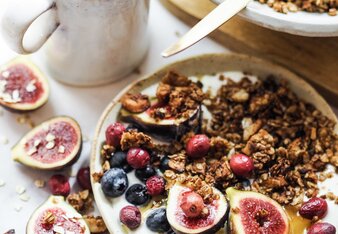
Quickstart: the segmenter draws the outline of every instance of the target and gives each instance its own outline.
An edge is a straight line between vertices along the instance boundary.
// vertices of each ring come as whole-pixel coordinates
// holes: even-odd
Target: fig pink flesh
[[[52,209],[47,209],[42,212],[41,213],[38,217],[35,223],[34,233],[45,234],[53,234],[53,228],[56,226],[61,226],[64,230],[65,231],[71,231],[75,233],[82,234],[84,233],[84,227],[78,222],[76,218],[68,217],[67,216],[65,212],[60,208],[50,208]],[[48,226],[48,229],[44,227],[44,222],[45,224],[44,220],[46,216],[47,212],[48,212],[52,213],[55,217],[55,219],[54,224]]]
[[[284,220],[279,211],[273,205],[268,202],[263,201],[259,199],[249,198],[241,199],[239,208],[241,212],[240,211],[242,225],[244,226],[244,230],[246,230],[246,233],[255,234],[260,234],[262,233],[267,234],[271,234],[284,233],[287,228]]]
[[[25,147],[26,152],[29,152],[32,148],[36,147],[36,152],[29,156],[38,161],[45,163],[53,163],[65,159],[73,150],[76,145],[78,140],[78,136],[76,131],[72,125],[64,121],[61,121],[50,124],[47,130],[42,130],[35,135],[26,142]],[[49,133],[55,136],[55,140],[53,140],[55,145],[52,149],[47,149],[46,146],[48,143],[46,137]],[[63,146],[65,151],[62,153],[59,152],[59,146]],[[41,141],[38,146],[34,146],[36,139]]]
[[[180,205],[179,201],[177,204],[175,218],[176,216],[176,220],[180,225],[190,229],[194,229],[201,228],[209,226],[213,224],[216,217],[218,206],[217,199],[210,204],[206,204],[206,208],[208,208],[209,214],[206,216],[202,217],[190,218],[186,216],[186,215],[180,206]],[[192,191],[189,189],[184,189],[180,194],[178,200],[182,200],[184,193],[188,191]]]
[[[4,93],[12,94],[14,90],[19,90],[19,96],[22,100],[18,103],[33,103],[37,101],[42,95],[44,91],[43,90],[42,84],[30,68],[23,64],[15,64],[0,73],[0,80],[5,80],[6,82]],[[35,90],[29,92],[25,89],[33,80],[34,82]],[[4,77],[4,72],[8,73],[8,77]]]

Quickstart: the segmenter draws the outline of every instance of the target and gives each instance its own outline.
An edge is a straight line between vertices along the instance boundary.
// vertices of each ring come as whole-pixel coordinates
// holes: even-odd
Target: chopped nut
[[[85,222],[86,222],[89,227],[91,233],[101,233],[106,231],[107,229],[105,224],[101,216],[95,216],[97,217],[86,215],[84,215],[83,218]]]
[[[241,102],[246,102],[249,98],[249,94],[246,90],[242,89],[239,90],[233,94],[232,93],[231,99],[236,102],[243,103]]]
[[[149,98],[147,95],[142,95],[141,93],[135,94],[127,93],[120,100],[123,107],[124,108],[129,111],[133,113],[140,113],[146,110],[150,107],[150,103]]]
[[[34,181],[34,185],[38,188],[42,188],[45,187],[45,181],[40,179],[38,179]]]
[[[35,153],[37,152],[37,148],[35,147],[33,147],[29,149],[27,153],[30,157],[31,156]]]
[[[55,142],[53,141],[51,141],[47,143],[46,146],[47,149],[53,149],[55,146]]]
[[[93,180],[96,182],[100,182],[101,179],[103,175],[103,172],[96,172],[92,173]]]
[[[51,212],[49,211],[48,210],[43,218],[43,224],[52,225],[55,223],[56,219],[55,215]]]
[[[51,134],[53,133],[48,133],[46,137],[45,138],[46,141],[49,142],[50,142],[55,140],[55,135]]]
[[[61,154],[65,153],[65,147],[62,145],[60,145],[58,149],[58,153],[62,153]]]

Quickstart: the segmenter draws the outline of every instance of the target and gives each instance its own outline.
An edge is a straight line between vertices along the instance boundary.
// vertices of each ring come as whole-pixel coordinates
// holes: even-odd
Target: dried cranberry
[[[181,209],[182,209],[186,216],[190,218],[194,218],[200,216],[204,207],[204,203],[202,198],[200,195],[193,191],[189,191],[182,194],[182,200],[180,204]]]
[[[70,185],[67,177],[63,175],[57,174],[58,175],[54,175],[49,179],[48,184],[49,188],[51,191],[53,195],[57,195],[68,196],[70,192]]]
[[[108,126],[105,133],[106,139],[106,143],[109,145],[116,147],[120,146],[120,142],[122,135],[125,130],[125,128],[122,124],[117,122],[117,123],[112,124]]]
[[[139,209],[135,206],[127,206],[123,208],[122,208],[120,212],[120,221],[128,227],[128,228],[133,229],[137,228],[140,225],[141,221],[141,213]]]
[[[312,219],[315,215],[316,216],[319,218],[323,218],[327,212],[328,206],[326,200],[321,198],[315,197],[303,203],[299,211],[299,214],[303,217],[308,219]]]
[[[135,169],[144,168],[150,161],[150,156],[148,152],[147,151],[140,148],[130,148],[127,154],[127,161],[129,165]]]
[[[314,224],[308,229],[307,234],[336,234],[336,228],[332,225],[328,223],[324,222],[319,222]]]
[[[89,167],[84,167],[86,168],[81,168],[78,172],[76,178],[79,185],[84,189],[86,189],[91,190],[90,175],[90,171]]]
[[[236,154],[232,156],[230,160],[230,167],[234,174],[238,176],[245,177],[249,177],[251,173],[254,169],[254,165],[253,160],[249,157],[243,154]]]
[[[161,195],[165,190],[165,180],[160,176],[155,176],[157,175],[150,177],[146,182],[146,187],[149,195],[154,196]]]
[[[208,152],[210,148],[210,142],[209,138],[205,135],[204,134],[200,134],[192,137],[188,142],[186,146],[186,151],[188,156],[192,158],[200,158],[206,155]]]

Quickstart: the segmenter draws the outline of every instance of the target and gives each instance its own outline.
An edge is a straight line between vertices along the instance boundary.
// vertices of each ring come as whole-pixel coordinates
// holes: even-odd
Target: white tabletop
[[[227,49],[209,39],[205,39],[185,52],[170,58],[164,59],[160,56],[160,52],[169,45],[176,41],[178,37],[187,31],[188,27],[182,22],[169,13],[157,0],[151,0],[151,6],[149,24],[151,37],[150,48],[148,55],[140,68],[141,74],[133,74],[113,84],[92,88],[77,88],[66,86],[50,79],[51,91],[51,95],[47,104],[39,110],[33,113],[29,114],[32,120],[37,123],[57,115],[67,115],[71,116],[77,120],[81,126],[85,138],[89,138],[84,144],[82,154],[78,162],[69,170],[60,171],[63,173],[72,175],[71,182],[75,181],[74,174],[82,165],[88,165],[90,152],[90,142],[93,137],[96,124],[102,112],[109,102],[119,91],[133,80],[152,72],[164,65],[173,61],[190,56],[204,53],[223,52],[228,52]],[[25,227],[29,217],[36,207],[46,200],[50,194],[47,188],[39,189],[35,187],[34,182],[37,178],[47,180],[54,172],[43,172],[31,169],[12,161],[10,157],[10,149],[29,129],[28,124],[19,124],[17,119],[20,115],[11,113],[5,110],[1,110],[0,117],[0,180],[3,180],[6,184],[0,188],[0,234],[13,228],[20,234],[25,233]],[[0,65],[15,56],[6,46],[0,37]],[[19,199],[19,195],[16,192],[16,186],[22,186],[26,188],[26,192],[30,197],[29,201],[25,202]],[[0,15],[6,4],[7,0],[0,0]],[[8,139],[8,143],[4,144],[3,139]],[[16,208],[22,208],[18,212]],[[75,185],[74,191],[77,189]]]
[[[178,59],[197,54],[228,51],[226,49],[209,39],[205,39],[189,50],[174,57],[168,59],[164,59],[160,56],[160,52],[166,47],[178,39],[178,35],[187,31],[188,27],[169,13],[157,0],[152,0],[149,20],[150,38],[150,49],[148,55],[140,68],[141,74],[134,74],[127,77],[118,82],[100,87],[90,88],[77,88],[66,86],[50,79],[51,91],[51,95],[47,104],[39,110],[33,113],[29,114],[32,120],[37,123],[57,115],[68,115],[74,117],[79,123],[83,131],[84,137],[92,140],[97,121],[104,109],[111,100],[121,89],[132,81],[146,74],[150,73],[164,65]],[[50,194],[47,188],[39,189],[35,187],[34,181],[41,178],[47,180],[54,172],[43,172],[31,169],[12,161],[10,157],[10,148],[21,138],[23,134],[29,130],[29,126],[17,122],[18,115],[2,110],[2,116],[0,116],[0,142],[3,137],[8,138],[8,145],[0,144],[0,179],[6,182],[5,186],[0,187],[0,200],[1,204],[0,213],[0,234],[14,227],[19,234],[25,233],[25,227],[29,217],[36,207],[46,200]],[[72,167],[75,172],[83,165],[88,165],[90,152],[90,140],[85,142],[80,160]],[[0,37],[0,65],[15,56],[6,46]],[[28,202],[21,201],[14,188],[19,185],[24,186],[30,198]],[[6,4],[7,0],[0,0],[0,12]],[[14,209],[17,207],[23,207],[19,212]],[[75,178],[71,178],[72,183]],[[65,174],[69,173],[64,171]]]

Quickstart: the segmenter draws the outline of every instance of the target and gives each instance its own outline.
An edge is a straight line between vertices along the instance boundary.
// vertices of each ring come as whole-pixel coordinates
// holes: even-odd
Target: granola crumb
[[[42,188],[45,187],[45,181],[40,179],[38,179],[34,181],[34,185],[38,188]]]
[[[103,171],[99,172],[96,172],[92,173],[93,180],[96,182],[100,182],[101,179],[103,175]]]
[[[85,215],[84,214],[83,218],[85,222],[86,222],[89,227],[91,233],[102,233],[108,230],[101,216]]]

